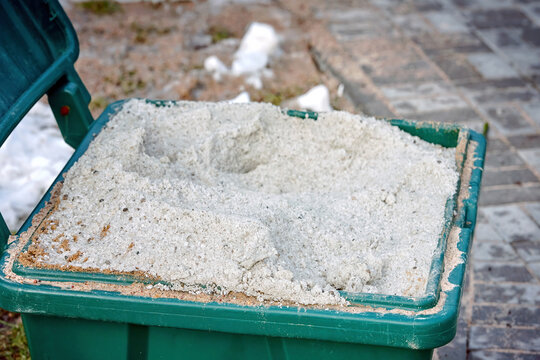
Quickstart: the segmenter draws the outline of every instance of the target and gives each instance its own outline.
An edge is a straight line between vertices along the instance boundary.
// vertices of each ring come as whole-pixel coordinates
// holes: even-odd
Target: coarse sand
[[[130,100],[108,123],[66,175],[57,209],[47,218],[55,228],[39,235],[39,246],[46,250],[37,255],[36,264],[143,273],[159,279],[158,288],[211,293],[241,292],[262,300],[285,301],[303,304],[347,304],[338,291],[378,293],[391,295],[420,296],[424,293],[434,252],[443,229],[446,200],[455,194],[458,177],[454,149],[431,144],[404,132],[384,121],[343,112],[320,113],[317,121],[287,116],[275,105],[256,103],[243,104],[182,102],[158,107],[143,100]]]

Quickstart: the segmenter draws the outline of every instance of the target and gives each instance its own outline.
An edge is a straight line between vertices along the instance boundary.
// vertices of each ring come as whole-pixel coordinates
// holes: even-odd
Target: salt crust
[[[424,293],[433,253],[443,226],[445,201],[455,192],[458,176],[455,163],[455,149],[447,149],[425,142],[381,121],[342,112],[322,113],[317,122],[283,115],[280,109],[268,104],[243,104],[179,102],[176,106],[157,107],[140,100],[131,100],[108,124],[68,173],[61,191],[61,203],[48,219],[57,223],[54,230],[40,235],[39,244],[50,251],[38,260],[45,264],[126,272],[141,271],[161,279],[164,289],[213,293],[241,292],[261,300],[288,301],[304,304],[345,304],[337,290],[416,296]],[[59,246],[67,238],[69,246]]]

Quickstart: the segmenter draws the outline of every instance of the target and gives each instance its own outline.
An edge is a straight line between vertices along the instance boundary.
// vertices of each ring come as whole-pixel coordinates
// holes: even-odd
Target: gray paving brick
[[[475,284],[474,298],[474,302],[478,304],[483,303],[512,304],[531,305],[540,305],[540,285],[532,283],[524,283],[522,284]]]
[[[396,15],[391,17],[391,21],[395,24],[398,25],[401,31],[410,36],[416,35],[427,34],[433,31],[433,27],[428,24],[424,18],[418,14],[412,13],[413,14]]]
[[[502,90],[496,90],[488,88],[478,91],[469,93],[471,97],[477,102],[481,104],[495,104],[503,102],[520,101],[527,102],[534,99],[538,96],[537,91],[529,87],[523,87],[519,88],[509,88]]]
[[[490,350],[486,351],[482,350],[483,351],[473,351],[469,353],[468,360],[536,360],[540,357],[540,353],[535,353],[537,354],[532,353],[514,352],[494,351]]]
[[[461,56],[457,54],[451,54],[446,56],[434,57],[436,56],[431,57],[434,63],[452,80],[457,81],[462,80],[460,81],[466,80],[468,81],[481,79],[479,72],[470,64],[466,58]]]
[[[531,203],[525,205],[526,210],[532,219],[539,225],[540,225],[540,203]]]
[[[495,168],[507,166],[511,166],[524,165],[525,163],[521,157],[516,153],[512,151],[492,151],[494,152],[489,152],[486,156],[485,162],[486,168],[492,167]]]
[[[526,183],[531,183],[538,182],[538,178],[528,169],[508,170],[492,170],[488,169],[484,171],[482,179],[482,186],[487,186],[506,185],[513,184],[520,185]]]
[[[528,351],[540,351],[540,329],[524,329],[502,328],[479,326],[471,326],[470,333],[469,348],[473,350],[476,349],[512,349]]]
[[[540,148],[540,133],[535,133],[533,134],[521,135],[513,136],[509,136],[508,139],[511,145],[518,149]]]
[[[535,103],[521,104],[521,106],[523,109],[532,120],[539,126],[540,126],[540,102],[533,102]]]
[[[535,133],[537,130],[533,125],[526,120],[516,107],[509,105],[495,105],[487,108],[487,112],[494,126],[496,126],[501,133],[507,136],[514,135],[527,134],[527,135]]]
[[[523,260],[527,262],[531,262],[540,261],[540,242],[527,240],[525,241],[519,241],[512,243],[512,245],[516,252]]]
[[[517,202],[536,201],[540,201],[540,186],[534,185],[530,186],[513,186],[506,188],[500,188],[486,187],[482,188],[479,202],[481,206],[487,206],[513,203]]]
[[[477,222],[475,229],[475,242],[501,242],[503,241],[502,237],[494,228],[491,224],[483,222]]]
[[[439,95],[450,93],[452,89],[451,85],[443,82],[426,82],[422,83],[412,83],[398,84],[390,86],[382,86],[380,89],[385,96],[389,99],[395,100],[397,99],[421,97]]]
[[[536,278],[540,280],[540,262],[533,262],[535,263],[530,263],[527,265],[529,269],[533,274]],[[540,320],[540,317],[539,318]]]
[[[499,233],[503,235],[503,239],[508,242],[524,240],[535,241],[540,241],[540,229],[517,205],[506,205],[502,206],[484,207],[483,212]]]
[[[465,359],[467,352],[467,341],[468,327],[467,323],[464,319],[461,312],[458,321],[456,335],[452,341],[448,344],[440,348],[436,349],[436,352],[439,360],[448,359],[446,360],[461,359]]]
[[[532,75],[540,73],[540,63],[537,61],[540,56],[540,51],[537,47],[527,46],[523,46],[519,48],[514,48],[510,51],[505,52],[505,55],[509,57],[515,67],[523,74],[528,75]]]
[[[528,17],[520,10],[509,8],[504,9],[482,10],[474,11],[471,15],[471,23],[476,27],[480,29],[492,28],[515,27],[528,27],[532,25],[532,23]]]
[[[509,261],[517,259],[518,257],[513,248],[509,245],[505,243],[499,242],[482,242],[478,241],[473,243],[472,257],[474,261]]]
[[[487,151],[491,153],[492,152],[502,151],[506,151],[510,150],[509,146],[502,139],[498,138],[491,138],[488,140],[487,147]]]
[[[513,67],[497,55],[493,53],[476,53],[470,54],[467,57],[469,61],[485,79],[490,79],[513,78],[519,76],[519,75]]]
[[[533,168],[539,175],[540,173],[540,148],[535,148],[531,149],[519,150],[518,152],[521,158],[523,158],[527,164]],[[529,201],[538,201],[533,199],[532,199]]]
[[[536,307],[508,306],[502,305],[503,306],[483,305],[474,305],[472,312],[472,323],[479,325],[500,325],[521,326],[536,326],[540,325],[538,321],[540,318],[540,308]]]
[[[408,119],[413,119],[425,121],[432,121],[454,123],[462,124],[479,123],[483,128],[483,123],[479,116],[472,108],[468,107],[464,107],[462,108],[454,108],[446,110],[425,112],[426,113],[413,113],[408,115]]]
[[[529,282],[535,279],[534,278],[523,264],[515,263],[511,264],[490,262],[491,263],[475,262],[471,265],[473,265],[475,280],[486,282]]]
[[[423,14],[439,32],[452,34],[453,33],[467,33],[469,30],[466,24],[466,19],[462,17],[459,13],[454,13],[446,11],[445,12],[437,11],[434,11]]]
[[[447,55],[464,53],[481,52],[489,51],[489,49],[482,40],[473,34],[434,34],[433,32],[429,34],[424,34],[412,37],[412,40],[420,46],[428,56],[435,58]]]
[[[522,38],[521,40],[522,29],[516,28],[498,28],[494,29],[481,30],[479,31],[480,37],[490,44],[495,47],[504,49],[507,48],[518,47],[522,45]]]
[[[472,92],[477,91],[481,91],[487,89],[502,90],[516,88],[520,88],[527,87],[527,83],[519,78],[508,78],[506,79],[499,79],[483,80],[479,80],[471,82],[459,82],[459,86],[466,90],[468,90]]]
[[[439,95],[427,98],[417,98],[402,100],[394,100],[390,102],[399,114],[404,115],[423,113],[448,110],[458,108],[467,108],[468,106],[466,102],[457,94],[447,94],[443,95]]]
[[[533,27],[529,27],[524,29],[522,33],[522,39],[527,42],[535,46],[540,46],[540,27],[534,26]]]

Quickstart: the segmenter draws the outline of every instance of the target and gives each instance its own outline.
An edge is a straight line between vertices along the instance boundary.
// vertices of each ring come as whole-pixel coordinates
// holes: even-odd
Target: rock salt
[[[317,121],[286,116],[274,105],[253,103],[245,104],[180,102],[176,105],[156,107],[141,100],[131,100],[109,122],[66,176],[59,206],[49,219],[59,221],[55,230],[40,236],[40,244],[49,251],[40,261],[50,264],[121,271],[140,271],[160,278],[160,285],[169,289],[218,293],[239,292],[265,300],[289,301],[305,304],[346,304],[338,290],[414,296],[424,294],[433,254],[442,230],[446,199],[454,194],[458,177],[454,150],[427,143],[379,120],[341,112],[321,113]],[[68,250],[58,246],[58,235],[69,240]],[[80,251],[82,255],[69,262],[70,256]]]

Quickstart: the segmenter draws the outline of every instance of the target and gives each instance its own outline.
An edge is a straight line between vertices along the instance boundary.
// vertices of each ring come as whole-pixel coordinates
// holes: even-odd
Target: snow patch
[[[38,102],[34,106],[22,120],[2,146],[0,150],[0,209],[10,230],[16,230],[22,225],[22,221],[28,216],[73,153],[73,149],[65,143],[59,131],[53,114],[48,105]]]
[[[222,75],[227,73],[236,76],[246,76],[246,83],[257,89],[262,89],[262,83],[261,76],[266,77],[270,77],[274,74],[266,68],[270,61],[271,57],[277,54],[279,47],[279,37],[272,26],[264,23],[254,22],[250,24],[246,33],[242,39],[239,47],[235,54],[231,69],[229,69],[222,63],[220,59],[213,55],[205,59],[204,66],[207,71],[212,73],[215,80],[219,81]]]
[[[297,98],[297,103],[301,108],[313,111],[320,112],[328,112],[333,110],[330,104],[330,99],[329,92],[328,88],[324,85],[317,85],[304,94]]]

